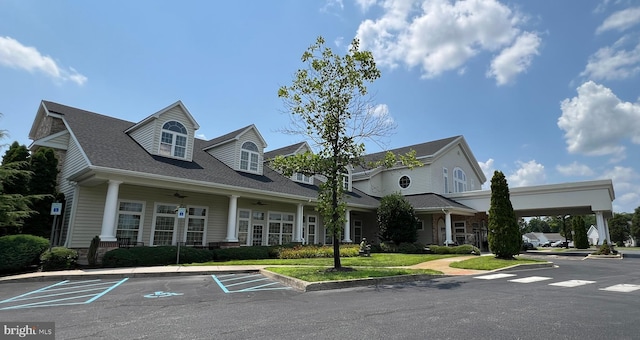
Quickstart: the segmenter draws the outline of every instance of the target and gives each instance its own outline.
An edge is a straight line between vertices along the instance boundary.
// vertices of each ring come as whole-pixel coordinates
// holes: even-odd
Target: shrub
[[[49,246],[49,241],[46,239],[41,237],[30,235],[19,234],[0,237],[0,271],[10,272],[15,271],[22,270],[33,264],[37,264],[41,255]]]
[[[280,248],[278,258],[283,259],[317,258],[332,258],[334,255],[333,246],[299,245],[292,248]],[[359,255],[359,245],[340,245],[340,257],[354,257]]]
[[[410,243],[404,242],[406,243],[400,243],[397,248],[397,252],[405,254],[413,254],[422,253],[424,247],[419,244],[414,243]]]
[[[417,227],[418,221],[416,217],[415,212],[411,204],[399,192],[382,197],[380,201],[380,205],[377,211],[377,218],[380,231],[380,235],[383,240],[392,242],[399,246],[402,242],[411,244],[417,240]]]
[[[603,240],[603,244],[599,247],[597,251],[592,254],[597,255],[610,255],[618,253],[612,249],[608,244],[607,240]]]
[[[480,249],[472,245],[466,244],[464,245],[456,246],[452,247],[433,245],[428,246],[431,253],[438,254],[465,254],[480,255]]]
[[[103,267],[120,267],[151,266],[176,264],[177,258],[177,246],[159,246],[157,247],[146,247],[118,248],[107,252],[102,260]],[[207,249],[201,249],[190,247],[180,247],[180,263],[198,263],[207,262],[213,260],[213,252]]]
[[[263,246],[250,246],[248,247],[229,248],[221,249],[215,249],[213,252],[213,259],[216,261],[243,260],[253,260],[262,259],[277,258],[277,247],[275,250],[273,247]]]
[[[50,251],[48,250],[42,254],[40,258],[43,271],[48,271],[61,270],[72,269],[76,267],[78,258],[78,254],[77,251],[63,247],[53,247]]]

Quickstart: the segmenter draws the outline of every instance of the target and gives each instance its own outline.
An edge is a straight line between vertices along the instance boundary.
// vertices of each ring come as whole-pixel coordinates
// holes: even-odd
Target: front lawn
[[[345,257],[341,258],[341,265],[344,267],[388,267],[409,266],[424,262],[450,257],[461,256],[452,254],[445,255],[425,254],[409,254],[387,253],[374,253],[369,257]],[[191,266],[209,266],[232,265],[267,265],[316,266],[320,267],[325,266],[334,266],[333,258],[303,258],[299,259],[272,259],[250,260],[234,260],[222,262],[210,262],[187,264]]]
[[[541,260],[520,258],[518,257],[512,260],[498,259],[493,256],[480,256],[475,258],[470,259],[451,263],[450,266],[451,267],[463,269],[484,270],[493,270],[507,267],[519,264],[534,263],[539,263],[548,262]]]
[[[351,271],[327,271],[328,267],[268,267],[265,269],[273,272],[309,282],[317,282],[339,280],[345,280],[384,277],[401,275],[422,274],[441,275],[442,272],[427,269],[415,270],[396,268],[355,268]]]

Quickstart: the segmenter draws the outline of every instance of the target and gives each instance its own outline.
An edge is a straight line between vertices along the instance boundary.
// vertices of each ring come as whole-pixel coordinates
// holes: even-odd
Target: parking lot
[[[199,275],[174,277],[94,279],[78,279],[44,282],[21,282],[0,284],[0,313],[4,311],[24,309],[43,309],[55,307],[74,307],[98,303],[102,301],[127,304],[134,302],[140,304],[150,304],[165,303],[157,301],[169,301],[173,304],[178,304],[219,298],[234,293],[242,293],[247,297],[278,291],[293,291],[291,288],[257,273],[238,273],[233,274]]]

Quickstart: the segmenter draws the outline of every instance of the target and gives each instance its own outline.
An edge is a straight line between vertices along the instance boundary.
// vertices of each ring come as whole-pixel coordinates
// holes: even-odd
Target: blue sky
[[[383,76],[369,87],[374,96],[376,111],[387,115],[398,126],[385,142],[388,149],[463,134],[489,180],[494,170],[504,171],[511,187],[611,178],[616,192],[614,212],[632,212],[640,202],[640,3],[630,0],[579,0],[543,1],[470,0],[457,2],[445,0],[399,1],[354,0],[280,1],[54,1],[0,0],[0,127],[11,135],[2,142],[18,141],[29,146],[28,132],[41,99],[48,100],[136,122],[180,99],[202,127],[195,133],[206,140],[254,123],[273,149],[300,141],[299,137],[277,132],[290,122],[276,93],[280,86],[290,84],[294,72],[303,66],[299,57],[321,34],[336,52],[345,53],[352,38],[359,37],[363,48],[372,51]],[[368,144],[367,152],[381,151],[378,145]]]

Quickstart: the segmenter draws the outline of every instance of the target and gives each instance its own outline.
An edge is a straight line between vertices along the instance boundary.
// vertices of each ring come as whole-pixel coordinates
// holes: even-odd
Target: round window
[[[406,189],[410,184],[410,179],[407,175],[403,176],[399,179],[399,184],[401,188]]]

